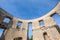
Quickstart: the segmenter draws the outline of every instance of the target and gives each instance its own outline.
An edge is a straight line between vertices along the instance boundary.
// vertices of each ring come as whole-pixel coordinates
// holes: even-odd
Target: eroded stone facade
[[[31,23],[32,23],[32,27],[33,35],[33,40],[60,40],[60,30],[58,26],[52,17],[54,14],[58,14],[60,17],[60,1],[55,8],[51,10],[48,14],[42,17],[36,19],[30,20],[22,20],[19,18],[17,18],[11,15],[5,11],[1,8],[0,9],[0,28],[1,28],[5,29],[0,39],[1,40],[28,40],[28,24]],[[9,18],[10,19],[9,23],[4,22],[2,21],[6,18]],[[38,23],[41,21],[45,22],[44,23],[44,25],[42,26]],[[20,22],[22,23],[20,27],[17,25],[19,21]]]

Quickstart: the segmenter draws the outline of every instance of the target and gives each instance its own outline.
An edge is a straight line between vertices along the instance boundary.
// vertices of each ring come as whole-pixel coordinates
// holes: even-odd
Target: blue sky
[[[55,7],[58,2],[58,0],[0,0],[0,7],[4,9],[6,11],[14,16],[18,17],[22,19],[29,20],[30,19],[34,19],[42,16],[46,14]],[[56,21],[59,26],[60,23],[59,22],[60,19],[59,18],[56,18],[59,16],[53,18],[58,19],[59,19],[59,20],[56,20]],[[32,34],[30,33],[32,32],[30,29],[29,34],[29,38]],[[29,28],[31,29],[31,27]],[[0,30],[0,32],[1,32],[1,31]]]
[[[11,14],[13,15],[22,19],[32,19],[40,17],[44,15],[48,12],[57,4],[58,0],[0,0],[0,7],[1,7]],[[18,15],[19,16],[17,16],[17,15]]]

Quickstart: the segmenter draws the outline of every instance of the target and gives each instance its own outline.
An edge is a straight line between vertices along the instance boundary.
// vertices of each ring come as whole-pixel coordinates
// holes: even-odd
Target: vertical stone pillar
[[[32,29],[35,29],[40,28],[39,21],[36,21],[32,22]]]
[[[17,18],[13,18],[12,22],[13,20],[12,24],[13,22],[12,27],[12,28],[16,28],[18,23],[18,22]]]
[[[13,34],[14,34],[16,30],[15,30],[17,26],[18,20],[15,18],[13,18],[12,21],[12,25],[10,26],[13,26],[8,29],[7,30],[6,34],[5,35],[5,40],[13,40],[13,36],[14,38]]]
[[[58,31],[54,25],[56,25],[56,24],[52,18],[51,17],[47,17],[44,19],[45,25],[46,28],[47,26],[48,30],[46,29],[48,31],[46,31],[49,36],[50,40],[60,40],[59,36],[60,38],[59,34],[60,35],[58,32]]]
[[[43,33],[44,32],[38,29],[34,29],[36,30],[33,30],[33,40],[44,40]]]
[[[22,26],[22,36],[23,40],[28,40],[28,23],[24,21],[23,22],[21,28]]]
[[[41,29],[40,31],[40,26],[38,21],[34,21],[32,24],[33,34],[33,40],[44,40],[43,35],[43,33]]]
[[[47,33],[49,37],[50,40],[60,40],[60,35],[56,28],[52,28],[48,30]]]
[[[45,18],[44,19],[45,27],[48,27],[52,25],[56,25],[56,23],[53,19],[52,17],[47,17]]]

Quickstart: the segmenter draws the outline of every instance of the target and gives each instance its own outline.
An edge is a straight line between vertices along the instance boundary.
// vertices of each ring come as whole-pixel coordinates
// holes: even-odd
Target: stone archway
[[[14,38],[14,40],[22,40],[22,37],[16,37],[18,38]]]

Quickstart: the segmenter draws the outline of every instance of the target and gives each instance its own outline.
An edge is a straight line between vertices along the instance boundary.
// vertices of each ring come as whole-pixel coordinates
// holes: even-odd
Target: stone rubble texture
[[[58,14],[60,17],[60,0],[59,2],[56,6],[56,7],[52,9],[49,13],[39,18],[31,20],[23,20],[19,18],[15,17],[11,15],[1,8],[0,9],[0,28],[1,28],[5,29],[0,39],[1,40],[28,40],[28,24],[31,23],[32,23],[32,27],[33,35],[33,40],[60,40],[60,31],[59,27],[56,23],[52,17],[54,14]],[[4,18],[9,18],[10,20],[10,22],[8,23],[3,22]],[[21,25],[21,27],[17,28],[18,26],[17,27],[18,22],[19,22],[23,23]],[[41,21],[45,22],[44,23],[44,25],[42,26],[38,23]],[[15,38],[19,38],[20,39],[15,39]]]

